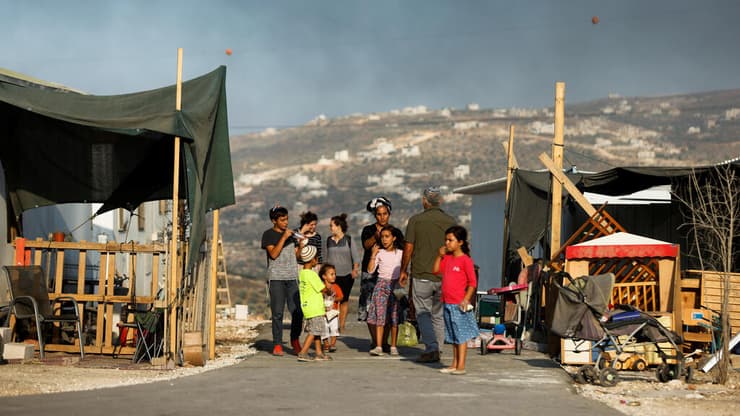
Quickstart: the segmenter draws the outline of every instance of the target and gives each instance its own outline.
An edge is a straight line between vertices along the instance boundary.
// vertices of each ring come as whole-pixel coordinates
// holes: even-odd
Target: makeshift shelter
[[[544,238],[549,228],[549,205],[551,174],[547,171],[529,171],[518,169],[513,172],[508,209],[509,226],[508,243],[508,260],[518,263],[519,259],[516,249],[522,247],[530,248]],[[608,195],[623,195],[632,193],[658,185],[670,185],[674,187],[688,183],[691,173],[700,176],[713,174],[715,166],[703,166],[692,168],[658,167],[620,167],[596,173],[567,173],[568,179],[574,183],[580,191]],[[613,206],[607,209],[627,230],[651,237],[678,242],[682,247],[686,247],[685,237],[676,230],[684,221],[680,216],[678,203],[674,201],[671,204],[660,208],[653,218],[646,218],[644,210],[631,223],[624,220]],[[727,163],[740,175],[740,161],[737,160]],[[587,217],[582,213],[582,218],[576,217],[575,223],[582,223]],[[581,211],[574,207],[574,215]],[[564,193],[564,199],[569,198]]]
[[[188,264],[194,261],[193,253],[199,249],[204,237],[206,212],[235,203],[230,155],[225,87],[226,68],[222,66],[209,73],[182,84],[182,111],[175,111],[176,85],[148,91],[112,96],[87,95],[50,83],[42,82],[7,71],[0,71],[0,160],[3,166],[13,219],[17,220],[24,211],[30,208],[68,202],[103,202],[100,212],[116,208],[135,209],[141,202],[172,198],[174,137],[181,137],[179,190],[181,198],[186,198],[191,225]]]
[[[184,230],[170,237],[173,242],[186,241],[183,245],[175,244],[166,261],[161,260],[167,252],[165,245],[126,243],[125,249],[130,270],[135,270],[136,256],[151,256],[151,276],[158,276],[160,263],[169,263],[171,271],[165,300],[156,295],[161,288],[157,278],[152,278],[148,296],[137,295],[130,286],[118,294],[115,256],[125,250],[122,244],[113,243],[16,241],[16,255],[32,257],[30,262],[39,265],[42,256],[54,256],[60,264],[64,262],[64,252],[78,250],[80,254],[73,294],[63,289],[68,284],[60,266],[50,280],[53,290],[49,298],[71,295],[80,309],[88,302],[97,302],[96,310],[82,320],[94,322],[94,339],[83,347],[86,352],[109,353],[114,350],[112,325],[114,308],[123,304],[144,305],[168,310],[169,334],[168,352],[172,358],[178,354],[184,331],[203,335],[204,267],[195,268],[205,237],[205,214],[214,209],[214,228],[218,209],[235,202],[230,154],[225,86],[226,69],[222,66],[207,74],[181,84],[148,91],[114,96],[91,96],[72,89],[0,69],[0,160],[4,171],[10,227],[22,234],[20,215],[30,208],[70,202],[102,203],[99,213],[116,208],[133,210],[143,202],[175,198],[188,201],[182,206],[183,216],[173,206],[174,230]],[[95,293],[88,293],[85,255],[93,250],[100,253],[100,264],[97,268]],[[202,278],[180,279],[189,272]],[[179,246],[186,257],[183,271]],[[56,350],[69,350],[69,345],[60,345]]]

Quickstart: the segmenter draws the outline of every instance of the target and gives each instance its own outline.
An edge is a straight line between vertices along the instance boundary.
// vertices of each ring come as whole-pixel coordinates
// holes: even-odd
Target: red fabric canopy
[[[566,259],[601,258],[624,258],[667,257],[676,258],[679,252],[679,246],[677,245],[627,233],[616,233],[611,235],[592,240],[579,244],[566,247]]]

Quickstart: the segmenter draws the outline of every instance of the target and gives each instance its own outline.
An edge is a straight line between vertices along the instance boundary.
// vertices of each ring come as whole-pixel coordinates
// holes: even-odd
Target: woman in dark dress
[[[361,289],[358,304],[358,320],[363,321],[367,321],[367,308],[377,280],[377,275],[368,273],[367,268],[372,252],[373,245],[380,245],[380,232],[382,228],[389,224],[390,216],[392,207],[389,199],[385,197],[381,196],[374,198],[368,202],[366,209],[374,215],[376,222],[366,226],[362,229],[361,238],[363,248]],[[374,325],[368,324],[368,328],[373,346],[376,346],[376,331]]]

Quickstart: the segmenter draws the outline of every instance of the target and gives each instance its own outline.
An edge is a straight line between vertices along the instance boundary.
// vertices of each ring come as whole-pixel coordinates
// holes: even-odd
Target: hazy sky
[[[190,79],[223,65],[227,66],[227,91],[231,132],[301,124],[321,114],[333,117],[358,112],[377,112],[422,104],[431,108],[462,107],[474,101],[484,107],[539,107],[552,105],[555,81],[566,81],[566,103],[604,97],[611,92],[627,96],[656,95],[740,88],[740,1],[623,0],[613,1],[590,0],[444,1],[425,0],[313,1],[248,0],[162,1],[0,0],[0,66],[99,95],[119,94],[155,88],[175,83],[177,47],[184,48],[184,79]],[[600,17],[597,26],[591,23],[592,16]]]

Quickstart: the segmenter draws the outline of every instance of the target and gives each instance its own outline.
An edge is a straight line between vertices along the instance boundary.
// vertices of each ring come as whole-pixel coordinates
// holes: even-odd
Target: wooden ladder
[[[219,234],[217,246],[217,271],[216,269],[217,277],[217,294],[216,309],[230,308],[232,306],[228,281],[228,277],[225,258],[224,254],[222,236]]]

